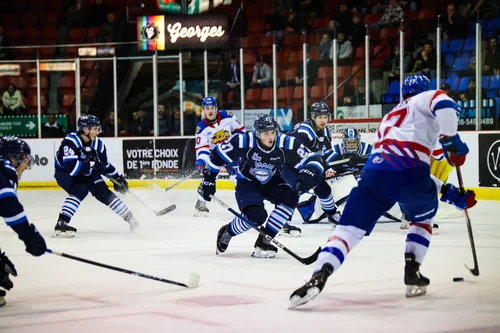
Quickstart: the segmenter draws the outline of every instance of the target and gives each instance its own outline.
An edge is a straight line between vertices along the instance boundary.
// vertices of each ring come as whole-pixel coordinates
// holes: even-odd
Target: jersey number
[[[388,114],[385,117],[382,121],[380,125],[377,133],[379,140],[383,140],[384,138],[394,126],[399,128],[404,121],[408,114],[408,109],[406,106],[405,108],[397,109],[392,111]]]
[[[64,146],[63,150],[64,156],[68,156],[73,155],[75,154],[73,150],[67,146]]]
[[[297,155],[301,158],[303,159],[307,157],[309,154],[308,152],[302,144],[301,145],[297,150]]]

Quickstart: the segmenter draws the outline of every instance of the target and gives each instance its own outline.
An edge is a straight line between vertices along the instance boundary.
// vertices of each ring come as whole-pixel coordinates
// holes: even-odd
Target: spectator
[[[388,85],[393,81],[399,80],[400,74],[400,48],[398,45],[394,47],[393,56],[388,60],[386,69],[389,71],[388,78]],[[404,66],[403,73],[408,73],[411,69],[413,59],[412,59],[410,54],[405,53],[403,58],[404,62]]]
[[[297,0],[297,5],[298,11],[306,14],[313,17],[318,16],[318,14],[320,10],[320,1],[318,0]]]
[[[401,0],[399,2],[399,4],[402,8],[404,12],[409,11],[414,11],[418,10],[417,4],[415,1]]]
[[[490,47],[488,53],[488,64],[491,69],[495,75],[500,75],[500,51],[498,43],[498,40],[496,36],[492,36],[490,39]]]
[[[3,110],[5,115],[21,115],[26,113],[25,105],[20,91],[16,87],[13,83],[9,84],[7,89],[4,93],[2,97],[4,108]]]
[[[47,118],[47,122],[45,124],[42,129],[42,138],[64,138],[66,134],[64,129],[61,125],[57,123],[55,114],[48,114]]]
[[[109,7],[105,4],[104,5],[103,0],[95,0],[95,1],[92,6],[90,6],[87,12],[87,17],[88,25],[92,27],[102,27],[105,22],[109,11]]]
[[[468,88],[460,94],[460,98],[463,102],[467,102],[469,100],[476,100],[476,84],[475,79],[471,78],[468,84]],[[482,86],[481,88],[481,97],[482,99],[486,98],[486,91]]]
[[[145,111],[143,110],[139,110],[137,115],[137,119],[132,122],[132,135],[135,136],[148,136],[153,135],[153,123],[150,118],[147,117]]]
[[[467,23],[456,9],[455,4],[451,3],[447,7],[447,14],[442,24],[443,34],[443,39],[448,40],[466,38],[467,30],[466,32],[467,27]]]
[[[116,22],[115,21],[115,17],[113,13],[108,13],[107,17],[106,22],[104,22],[102,29],[102,33],[99,39],[99,42],[103,43],[108,42],[115,42],[119,41],[117,37],[118,33],[118,27]]]
[[[5,47],[10,46],[8,39],[5,35],[3,26],[0,25],[0,47]],[[6,60],[10,58],[9,51],[8,49],[0,49],[0,60]]]
[[[339,25],[336,20],[332,19],[330,21],[329,19],[328,25],[326,30],[329,36],[329,39],[332,40],[335,38],[336,30],[338,29]]]
[[[272,7],[268,13],[265,18],[265,36],[275,36],[276,44],[280,45],[284,36],[284,32],[286,25],[285,19],[277,8]]]
[[[451,89],[450,85],[445,83],[445,84],[442,85],[441,90],[442,90],[451,98],[456,101],[460,100],[459,99],[459,98],[456,94],[451,91]]]
[[[340,4],[338,13],[335,17],[335,20],[338,22],[339,26],[342,30],[346,30],[349,25],[350,25],[352,21],[352,17],[353,13],[348,9],[347,4],[348,3],[344,2]]]
[[[107,119],[105,120],[104,121],[102,125],[102,136],[111,137],[115,136],[114,135],[114,125],[115,119],[114,112],[110,112]],[[135,117],[134,120],[136,119]]]
[[[379,27],[387,26],[400,25],[402,18],[403,20],[404,13],[402,8],[397,2],[397,0],[390,0],[388,6],[385,10],[383,15],[381,19],[377,25]]]
[[[346,31],[347,31],[347,39],[352,42],[351,43],[352,45],[357,47],[361,45],[364,41],[366,31],[365,27],[361,21],[361,14],[357,13],[353,13],[352,17],[352,21],[351,23],[348,27]]]
[[[253,76],[251,85],[251,88],[269,88],[273,86],[273,69],[269,65],[265,64],[262,56],[258,55],[256,58],[256,62],[254,68]],[[279,86],[279,78],[277,78],[277,86]]]
[[[434,77],[436,68],[436,62],[437,56],[433,48],[433,41],[427,40],[424,44],[423,49],[417,57],[415,62],[414,67],[412,72],[416,73],[420,73],[426,76],[430,79]],[[445,65],[445,61],[441,61],[443,68]]]
[[[223,100],[229,104],[229,108],[235,107],[240,105],[240,85],[241,81],[240,74],[240,68],[237,57],[237,53],[231,53],[230,58],[230,64],[226,67],[225,74],[225,82],[222,87]],[[227,101],[227,96],[229,91],[233,91],[232,101]]]
[[[76,0],[76,3],[70,7],[67,13],[66,18],[66,23],[68,27],[68,28],[75,27],[79,27],[84,25],[85,20],[88,7],[84,0]]]
[[[158,135],[161,136],[166,136],[170,134],[168,130],[168,123],[167,116],[165,113],[165,108],[164,104],[158,104]]]
[[[301,31],[302,27],[302,20],[301,18],[292,7],[289,11],[287,20],[286,29],[285,29],[287,33],[298,33]]]
[[[362,79],[358,82],[356,94],[355,92],[353,96],[349,97],[347,97],[347,96],[343,98],[343,105],[345,106],[349,106],[366,105],[366,92],[365,81],[366,80]],[[369,95],[370,103],[372,103],[376,102],[375,98],[373,94],[370,89]]]
[[[331,60],[329,60],[329,56],[332,48],[332,40],[330,40],[329,35],[325,33],[322,38],[320,42],[319,51],[319,55],[320,61],[323,65],[327,65],[331,64]]]
[[[310,49],[307,49],[306,53],[307,59],[306,57],[307,66],[306,64],[307,74],[307,86],[311,86],[315,85],[315,80],[316,82],[319,66],[318,60],[312,59]],[[303,69],[303,63],[302,61],[297,64],[297,73],[295,79],[295,85],[303,85],[304,78]]]
[[[172,119],[170,127],[170,131],[174,136],[179,135],[180,135],[180,108],[178,107],[176,107],[172,116]]]
[[[184,135],[194,135],[196,131],[197,124],[199,120],[193,107],[191,102],[191,107],[188,106],[189,105],[188,103],[184,114]]]
[[[342,32],[338,32],[337,39],[338,43],[337,52],[338,61],[337,62],[338,66],[346,66],[351,65],[352,61],[353,52],[352,45],[350,41],[345,39],[345,34]],[[330,57],[329,55],[330,60],[333,60],[333,47],[330,51]]]

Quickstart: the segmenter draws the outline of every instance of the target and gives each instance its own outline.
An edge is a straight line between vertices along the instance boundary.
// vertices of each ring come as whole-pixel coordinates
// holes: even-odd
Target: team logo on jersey
[[[198,126],[197,125],[195,132],[196,133],[198,133],[200,131],[200,127]]]
[[[218,131],[213,134],[211,142],[213,143],[211,144],[217,144],[225,142],[230,137],[230,133],[228,131],[223,129]]]
[[[254,152],[253,157],[252,155],[252,160],[259,161],[259,162],[263,159],[257,154],[259,153]]]
[[[488,150],[487,155],[487,164],[489,172],[493,177],[499,181],[500,181],[500,140],[497,140],[492,144]]]
[[[251,168],[249,172],[262,184],[265,184],[271,179],[275,172],[274,168],[276,167],[274,165],[261,162],[256,162],[254,168]]]
[[[383,158],[379,156],[375,156],[372,161],[374,164],[378,164],[383,162],[384,160]]]

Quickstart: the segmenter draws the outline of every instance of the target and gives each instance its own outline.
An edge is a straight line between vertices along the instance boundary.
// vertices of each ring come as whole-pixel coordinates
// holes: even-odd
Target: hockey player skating
[[[209,96],[202,99],[202,109],[206,117],[200,121],[196,129],[196,143],[195,147],[196,153],[196,162],[195,167],[202,175],[209,159],[210,153],[217,144],[227,142],[235,133],[245,133],[245,128],[237,119],[234,115],[230,115],[227,111],[218,111],[217,100],[213,97]],[[206,205],[206,201],[200,195],[195,206],[195,216],[205,216],[209,211]],[[235,161],[231,164],[225,164],[226,170],[233,182],[236,176],[235,169],[238,165],[238,161]]]
[[[82,115],[77,122],[77,131],[66,135],[56,153],[55,164],[55,178],[58,184],[69,194],[64,203],[55,228],[54,237],[74,237],[77,229],[69,225],[70,221],[89,192],[99,201],[109,207],[129,224],[131,230],[137,227],[138,223],[129,209],[114,193],[109,190],[102,176],[115,178],[114,190],[121,193],[126,193],[128,189],[128,184],[124,177],[120,175],[113,165],[108,162],[106,148],[103,142],[97,137],[101,128],[99,119],[93,115]]]
[[[302,193],[309,190],[323,177],[324,169],[320,155],[314,154],[293,137],[278,133],[278,126],[275,120],[269,115],[259,115],[255,121],[253,132],[235,135],[229,142],[218,145],[213,150],[198,191],[209,202],[216,189],[216,178],[222,165],[230,163],[239,158],[243,159],[237,172],[236,200],[242,214],[255,224],[261,226],[265,223],[265,227],[261,227],[270,237],[274,238],[293,214],[298,200],[297,193]],[[223,226],[218,233],[216,245],[216,254],[225,252],[232,237],[249,230],[252,226],[236,216],[230,223]],[[272,245],[260,233],[251,256],[263,258],[273,258],[277,252],[277,248]],[[282,179],[282,169],[285,163],[292,163],[299,171],[296,187],[291,186]],[[264,199],[269,201],[276,206],[269,218],[264,206]]]
[[[403,84],[403,94],[404,100],[382,119],[377,132],[377,140],[372,154],[364,169],[364,174],[357,187],[353,188],[338,225],[318,256],[313,276],[305,285],[293,292],[290,298],[290,308],[306,303],[314,298],[322,291],[329,276],[340,268],[347,254],[354,249],[364,236],[370,233],[380,216],[398,202],[412,221],[406,238],[404,279],[407,297],[423,296],[430,281],[421,274],[419,270],[429,246],[432,230],[432,222],[438,206],[436,185],[430,176],[430,155],[439,140],[450,163],[460,167],[464,162],[469,149],[457,133],[459,108],[456,103],[440,90],[429,90],[429,81],[424,75],[407,76]]]
[[[4,220],[17,234],[20,240],[24,242],[27,252],[34,256],[40,256],[44,254],[46,250],[46,245],[45,241],[33,224],[30,224],[22,206],[18,199],[17,194],[18,179],[21,178],[23,172],[31,167],[33,163],[30,147],[26,142],[15,137],[5,137],[0,142],[0,215]],[[0,287],[9,290],[13,287],[13,283],[8,275],[17,276],[17,272],[14,265],[5,254],[0,251]],[[5,298],[6,292],[0,288],[0,306],[6,305]]]
[[[327,104],[322,102],[312,103],[309,115],[309,119],[296,125],[287,135],[295,138],[311,151],[320,155],[323,157],[323,161],[327,164],[333,160],[334,156],[331,143],[332,138],[330,130],[327,126],[331,112]],[[323,178],[318,178],[320,184],[315,184],[314,189],[315,196],[319,198],[322,210],[330,222],[336,224],[340,218],[340,212],[334,202],[331,188]],[[282,175],[283,179],[293,187],[295,187],[299,171],[290,164],[284,164]],[[282,235],[300,236],[301,229],[286,223],[283,228]],[[333,176],[333,169],[326,170],[326,176]]]

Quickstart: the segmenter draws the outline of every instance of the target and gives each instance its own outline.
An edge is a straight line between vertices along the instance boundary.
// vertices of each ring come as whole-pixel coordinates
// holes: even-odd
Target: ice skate
[[[5,299],[6,293],[4,290],[0,290],[0,307],[4,306],[6,303]]]
[[[61,219],[59,219],[55,227],[55,231],[54,232],[53,237],[62,238],[71,238],[75,236],[77,229],[69,225],[68,223]]]
[[[405,262],[406,260],[405,271],[404,282],[406,286],[406,297],[408,298],[421,296],[426,294],[426,288],[429,284],[430,280],[422,275],[419,270],[420,265],[415,259],[415,255],[412,253],[405,253]]]
[[[329,276],[333,273],[333,268],[331,264],[326,263],[319,271],[315,272],[310,280],[303,286],[292,293],[290,300],[289,309],[292,309],[300,305],[302,305],[314,299],[323,289]]]
[[[197,217],[205,217],[208,215],[209,211],[209,210],[206,206],[206,202],[201,200],[197,200],[195,207],[195,212],[194,216]]]
[[[329,222],[330,222],[332,229],[335,229],[339,222],[341,217],[341,213],[340,210],[337,209],[334,213],[326,213]]]
[[[133,231],[139,226],[139,222],[137,221],[133,215],[134,214],[129,214],[129,215],[124,218],[124,219],[129,225],[130,230]]]
[[[286,223],[280,233],[280,236],[299,237],[301,236],[301,229],[297,227],[291,225],[287,223]]]
[[[274,258],[276,255],[278,250],[275,246],[271,245],[269,241],[263,236],[260,233],[255,244],[253,254],[252,252],[252,257],[261,258]]]
[[[220,228],[220,229],[218,233],[216,245],[216,254],[218,255],[225,252],[226,251],[230,241],[233,236],[229,233],[229,224],[227,224]]]
[[[432,235],[435,235],[439,234],[439,225],[435,223],[434,222],[432,229]]]

